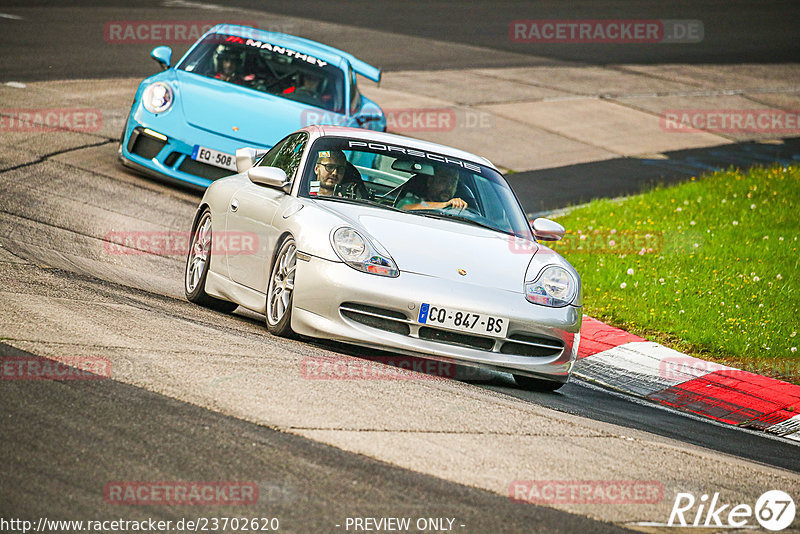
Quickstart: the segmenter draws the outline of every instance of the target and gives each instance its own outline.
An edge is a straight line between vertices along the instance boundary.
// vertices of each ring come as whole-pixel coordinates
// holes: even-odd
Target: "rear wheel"
[[[295,241],[292,236],[287,236],[281,244],[272,266],[267,293],[266,310],[266,321],[268,329],[272,334],[287,337],[291,337],[295,334],[291,328],[291,318],[297,256],[297,250]]]
[[[565,383],[540,379],[527,376],[514,374],[514,378],[517,384],[523,388],[528,390],[541,391],[555,391],[562,387]]]
[[[205,209],[192,233],[185,272],[185,293],[188,300],[194,303],[222,312],[229,313],[235,310],[239,306],[234,303],[212,297],[205,292],[205,286],[210,264],[213,239],[212,233],[211,214],[210,209]]]

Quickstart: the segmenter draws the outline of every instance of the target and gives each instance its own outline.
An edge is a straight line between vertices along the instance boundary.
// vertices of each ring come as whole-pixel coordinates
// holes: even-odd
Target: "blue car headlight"
[[[399,272],[392,258],[385,252],[379,251],[375,245],[353,228],[345,227],[340,227],[331,234],[331,243],[336,254],[348,265],[354,269],[368,273],[382,276],[395,277],[399,276]]]
[[[170,85],[164,82],[154,82],[143,91],[142,102],[145,108],[150,112],[156,114],[165,112],[172,106],[174,99],[174,94]]]
[[[575,297],[578,287],[578,282],[567,270],[559,266],[552,265],[543,269],[539,275],[534,281],[525,283],[525,293],[526,299],[530,302],[551,307],[562,307],[571,303]]]

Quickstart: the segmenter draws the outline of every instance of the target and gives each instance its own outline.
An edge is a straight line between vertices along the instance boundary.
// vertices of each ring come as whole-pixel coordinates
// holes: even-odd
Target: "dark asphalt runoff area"
[[[790,0],[754,2],[749,0],[678,2],[623,0],[614,2],[541,0],[534,1],[466,2],[415,0],[399,2],[373,2],[369,0],[352,0],[328,3],[311,0],[280,0],[269,3],[269,12],[347,23],[396,33],[471,45],[544,58],[548,60],[600,65],[616,63],[656,64],[667,63],[774,63],[797,61],[800,57],[800,42],[797,38],[797,29],[800,22],[800,3]],[[703,23],[703,41],[691,45],[662,43],[633,46],[622,44],[537,44],[513,42],[509,34],[509,23],[519,20],[696,20]],[[257,0],[235,0],[232,4],[255,8],[263,4]],[[408,50],[409,68],[423,69],[427,66],[412,62],[416,50]],[[455,67],[464,68],[459,62],[469,60],[452,58]],[[447,68],[444,63],[434,68]]]
[[[708,172],[776,163],[788,164],[800,162],[800,138],[783,138],[781,144],[768,144],[752,142],[742,142],[707,148],[689,149],[665,152],[662,159],[634,158],[628,157],[510,174],[505,177],[514,190],[527,213],[533,218],[536,214],[602,198],[614,198],[643,192],[656,186],[679,183]]]

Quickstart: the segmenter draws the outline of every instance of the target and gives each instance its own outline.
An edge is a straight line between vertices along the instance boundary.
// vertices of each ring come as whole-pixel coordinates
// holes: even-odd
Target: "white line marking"
[[[765,431],[783,436],[789,439],[800,441],[800,434],[796,434],[800,431],[800,415],[796,415],[779,423],[777,423],[765,429]]]
[[[15,88],[26,88],[26,84],[20,82],[10,81],[12,82],[8,82],[4,85]]]
[[[198,2],[189,1],[185,0],[165,0],[162,5],[165,7],[184,8],[196,9],[215,10],[222,10],[224,7],[214,4],[210,4]]]
[[[651,522],[635,522],[626,524],[649,527],[661,527],[684,528],[696,528],[700,529],[702,528],[706,529],[713,528],[703,525],[697,525],[697,526],[689,524],[685,526],[679,525],[672,525],[667,523]],[[760,527],[753,525],[734,526],[732,525],[714,525],[713,529],[756,529]]]
[[[0,18],[4,18],[14,20],[24,20],[22,17],[15,15],[3,13],[0,13]]]

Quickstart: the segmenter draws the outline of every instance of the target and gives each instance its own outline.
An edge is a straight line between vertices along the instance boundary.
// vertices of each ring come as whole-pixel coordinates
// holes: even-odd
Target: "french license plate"
[[[194,145],[191,157],[195,160],[204,163],[226,169],[236,172],[236,165],[235,156],[198,145]]]
[[[451,308],[422,303],[420,307],[418,318],[418,323],[480,335],[485,335],[495,337],[506,337],[509,322],[507,318],[461,311]]]

